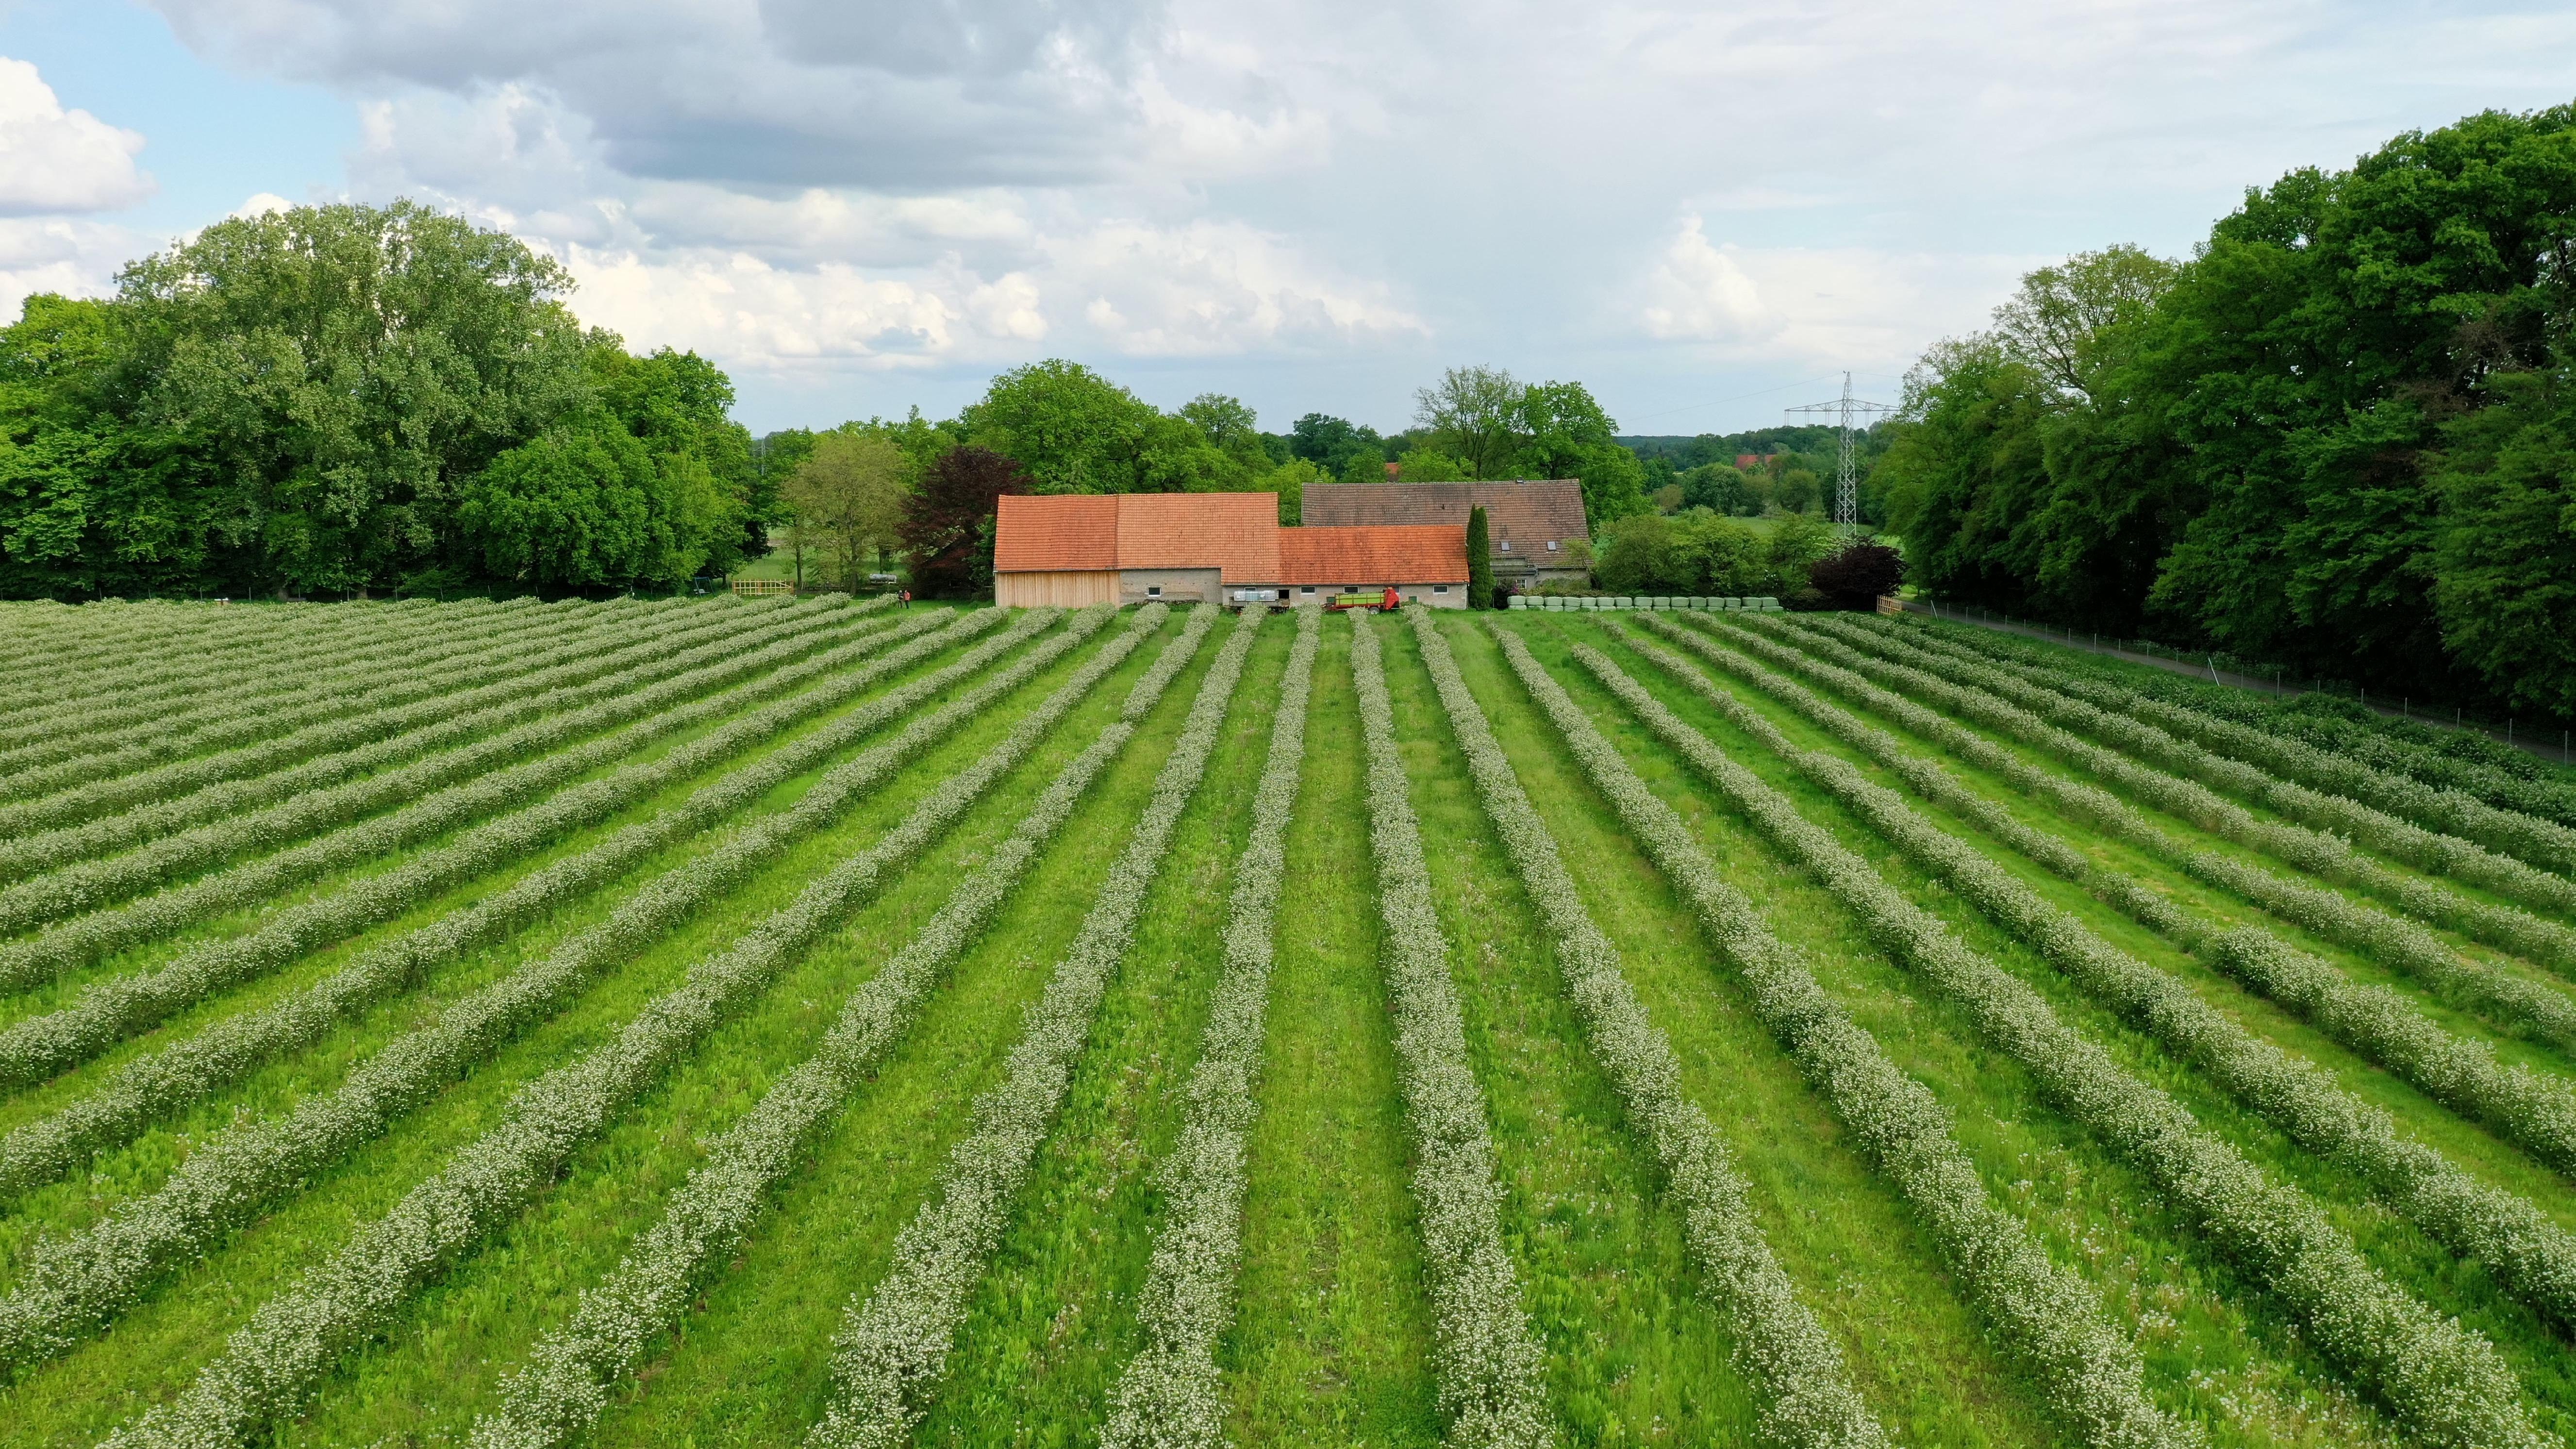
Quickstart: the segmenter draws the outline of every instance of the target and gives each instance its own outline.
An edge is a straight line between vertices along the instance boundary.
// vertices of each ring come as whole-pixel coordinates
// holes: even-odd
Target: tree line
[[[509,237],[412,204],[308,207],[218,222],[186,242],[127,265],[107,299],[34,295],[0,336],[0,596],[78,599],[117,594],[362,595],[375,590],[437,591],[491,578],[575,586],[681,581],[759,550],[774,499],[763,492],[725,375],[699,357],[665,350],[636,357],[611,333],[583,328],[562,304],[571,282],[556,263]]]
[[[2576,198],[2576,106],[2521,113],[2487,112],[2435,131],[2403,133],[2345,170],[2302,169],[2255,190],[2182,262],[2118,246],[2030,273],[1987,331],[1937,344],[1914,369],[1872,480],[1905,544],[1915,581],[1937,595],[2114,635],[2144,635],[2402,693],[2576,716]]]
[[[1240,400],[1209,392],[1168,413],[1081,364],[1054,358],[1005,371],[953,419],[881,418],[753,438],[729,417],[734,391],[721,369],[689,352],[631,353],[615,334],[582,326],[566,305],[573,284],[559,264],[508,235],[412,203],[303,207],[224,221],[124,268],[107,298],[31,297],[0,337],[0,597],[255,595],[339,597],[505,587],[550,591],[682,587],[788,545],[827,583],[891,574],[932,595],[988,588],[994,499],[1004,492],[1277,491],[1284,522],[1297,523],[1307,487],[1382,482],[1565,476],[1580,480],[1594,526],[1651,511],[1648,465],[1616,439],[1616,424],[1579,381],[1522,382],[1497,367],[1456,367],[1418,393],[1412,425],[1395,433],[1317,412],[1274,434]]]

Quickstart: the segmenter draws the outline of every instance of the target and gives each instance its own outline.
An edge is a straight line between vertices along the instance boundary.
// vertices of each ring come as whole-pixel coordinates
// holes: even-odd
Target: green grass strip
[[[2392,1115],[2347,1093],[2322,1070],[2245,1030],[2202,1000],[2184,982],[2106,943],[2077,917],[2051,904],[1980,853],[1932,823],[1896,794],[1836,757],[1800,748],[1771,724],[1670,651],[1639,644],[1639,652],[1691,688],[1729,720],[1832,794],[1880,834],[2094,996],[2209,1073],[2214,1081],[2309,1150],[2353,1168],[2391,1205],[2457,1254],[2485,1259],[2517,1294],[2563,1324],[2576,1324],[2576,1238],[2522,1197],[2487,1187],[2426,1146],[2403,1137]]]
[[[1483,805],[1550,933],[1566,992],[1582,1015],[1595,1059],[1615,1087],[1635,1128],[1645,1136],[1666,1178],[1666,1191],[1682,1214],[1689,1250],[1733,1332],[1735,1354],[1763,1395],[1761,1429],[1782,1445],[1853,1449],[1889,1442],[1853,1384],[1838,1345],[1805,1303],[1772,1251],[1748,1200],[1748,1187],[1709,1118],[1685,1093],[1669,1038],[1651,1020],[1626,977],[1617,947],[1596,925],[1558,851],[1554,836],[1524,790],[1427,610],[1414,615],[1414,633]],[[1515,675],[1527,686],[1541,669],[1517,633],[1492,628]]]
[[[967,650],[962,657],[697,790],[680,803],[531,873],[503,890],[359,954],[347,965],[280,1002],[220,1020],[187,1039],[124,1064],[95,1091],[0,1138],[0,1202],[67,1170],[91,1149],[127,1137],[161,1114],[239,1079],[259,1064],[317,1040],[336,1022],[418,982],[441,966],[613,880],[665,847],[712,825],[951,687],[975,680],[1000,657],[1052,621],[1048,611],[1029,611],[1014,627]],[[970,640],[1001,623],[1000,611],[976,611],[855,669],[829,673],[817,688],[746,714],[655,761],[636,764],[600,783],[630,800],[682,781],[804,719],[845,702],[924,658]],[[529,849],[553,841],[589,809],[565,793],[513,819],[513,834]]]
[[[1365,614],[1354,612],[1353,668],[1368,767],[1366,794],[1384,935],[1381,956],[1394,1022],[1400,1086],[1417,1153],[1412,1185],[1433,1304],[1438,1396],[1449,1425],[1447,1441],[1461,1449],[1544,1445],[1554,1437],[1542,1388],[1542,1349],[1519,1297],[1516,1272],[1500,1233],[1501,1192],[1482,1090],[1473,1073],[1409,788],[1394,741],[1394,721],[1375,628]]]
[[[2409,821],[2425,830],[2466,838],[2546,870],[2576,873],[2576,828],[2525,812],[2496,806],[2469,794],[2374,766],[2347,753],[2327,750],[2279,730],[2258,729],[2156,698],[2106,679],[2068,673],[2021,658],[1974,649],[1946,632],[1900,628],[1897,636],[2001,668],[2019,679],[2131,717],[2221,753],[2247,765]]]
[[[2213,830],[2313,871],[2400,901],[2408,913],[2570,974],[2576,974],[2576,929],[2521,909],[2492,905],[2461,894],[2448,880],[2427,880],[2396,871],[2356,850],[2355,843],[2439,876],[2483,887],[2533,908],[2576,913],[2576,884],[2468,840],[2429,831],[2359,801],[2321,793],[2177,737],[2158,727],[2029,683],[1990,661],[1948,653],[1854,625],[1818,620],[1793,626],[1794,633],[1823,633],[2000,699],[2058,725],[2078,728],[2191,788],[2155,787]],[[2214,782],[2303,824],[2266,823],[2201,783]]]
[[[1085,637],[1071,630],[972,692],[831,771],[789,808],[645,884],[599,923],[445,1009],[436,1021],[387,1043],[334,1090],[306,1097],[284,1118],[241,1124],[202,1145],[150,1195],[128,1200],[85,1231],[39,1244],[0,1310],[0,1366],[13,1371],[65,1348],[139,1300],[163,1273],[206,1251],[253,1212],[295,1190],[549,1013],[598,976],[623,964],[702,906],[749,879],[787,844],[819,830],[913,759]],[[1095,627],[1107,617],[1104,609],[1087,617]]]
[[[2376,1394],[2423,1444],[2494,1449],[2550,1443],[2529,1421],[2518,1382],[2491,1343],[2386,1281],[2304,1193],[2276,1181],[2195,1120],[2167,1094],[2125,1072],[2098,1044],[2061,1022],[2042,996],[1952,935],[1944,925],[1887,885],[1870,864],[1804,818],[1784,798],[1668,710],[1597,650],[1577,645],[1576,657],[1660,739],[1753,820],[1786,856],[1812,869],[1890,953],[1967,1010],[1984,1037],[2030,1071],[2060,1106],[2149,1176],[2238,1262],[2290,1305],[2309,1335],[2357,1382]]]
[[[2576,1002],[2563,991],[2462,957],[2423,926],[2332,890],[2284,877],[2211,850],[2182,848],[2132,807],[2105,791],[2071,781],[2049,788],[2050,798],[2121,834],[2123,839],[2171,859],[2188,873],[2426,984],[2446,999],[2515,1031],[2576,1052]],[[2267,825],[2195,782],[2147,767],[2065,731],[1990,693],[1952,683],[1937,675],[1864,654],[1818,632],[1801,631],[1799,645],[1830,663],[1957,712],[2059,759],[2080,765],[2161,809],[2221,833],[2236,816],[2251,822],[2240,842],[2303,866],[2355,859],[2346,843],[2304,827]],[[1762,633],[1728,619],[1704,625],[1743,639],[1763,639]]]
[[[608,1042],[514,1093],[500,1124],[469,1145],[288,1291],[266,1302],[174,1402],[155,1408],[104,1442],[116,1446],[236,1446],[305,1403],[341,1355],[390,1325],[400,1310],[445,1267],[526,1206],[572,1152],[608,1126],[622,1106],[787,967],[893,870],[911,862],[1033,749],[1048,729],[1158,624],[1165,611],[1152,605],[1029,718],[1033,721],[937,788],[878,843],[817,878],[725,951],[694,966],[681,986],[652,1001]]]
[[[2272,932],[2251,925],[2221,932],[2128,876],[2097,870],[2089,857],[1964,787],[1938,764],[1904,750],[1895,737],[1717,641],[1650,615],[1636,622],[1790,706],[1811,722],[1897,774],[1918,794],[1975,821],[1987,833],[2125,914],[2448,1106],[2479,1121],[2560,1172],[2576,1171],[2576,1084],[2524,1064],[2500,1064],[2491,1045],[2450,1032],[2398,990],[2354,983],[2336,965],[2285,944]],[[2079,792],[2067,803],[2079,817],[2101,821],[2107,812],[2131,816],[2132,823],[2112,831],[2123,839],[2162,838],[2118,799],[2043,771],[1915,703],[1834,666],[1810,661],[1765,640],[1736,636],[1748,650],[1805,669],[1843,693],[2042,801],[2062,790]]]
[[[1063,1102],[1110,981],[1123,960],[1180,818],[1202,782],[1263,611],[1247,610],[1205,682],[1129,839],[1038,1000],[1028,1010],[999,1082],[976,1099],[972,1133],[953,1148],[937,1191],[898,1236],[887,1273],[871,1291],[851,1299],[835,1337],[831,1394],[823,1416],[804,1440],[811,1449],[896,1449],[923,1417],[926,1397],[943,1378],[951,1344]],[[974,920],[988,919],[1023,866],[985,889]],[[1131,733],[1152,701],[1141,684],[1119,726]],[[1030,830],[1029,859],[1045,835]],[[931,948],[951,958],[958,948],[943,943]],[[969,929],[962,923],[948,933],[963,939]],[[1106,751],[1086,778],[1107,765]],[[792,1159],[779,1153],[779,1173]]]
[[[1273,929],[1286,863],[1286,838],[1301,780],[1307,712],[1323,612],[1308,606],[1296,611],[1297,635],[1279,690],[1267,757],[1255,791],[1249,837],[1235,868],[1220,977],[1212,993],[1201,1049],[1187,1086],[1188,1106],[1177,1140],[1157,1173],[1166,1206],[1136,1310],[1147,1341],[1119,1375],[1102,1435],[1102,1449],[1214,1449],[1223,1444],[1226,1409],[1214,1350],[1235,1315],[1235,1277],[1241,1253],[1248,1131],[1259,1110],[1256,1096],[1274,951]]]
[[[1947,1114],[1927,1088],[1900,1070],[1869,1033],[1829,996],[1799,956],[1771,932],[1749,898],[1725,880],[1688,825],[1648,787],[1561,686],[1542,672],[1528,676],[1528,687],[1593,784],[1692,908],[1709,940],[1740,975],[1757,1018],[1786,1048],[1880,1173],[1893,1184],[1933,1236],[1992,1331],[2038,1381],[2044,1401],[2080,1442],[2096,1449],[2183,1449],[2197,1437],[2165,1416],[2146,1396],[2140,1356],[2103,1318],[2086,1281],[2053,1263],[2019,1220],[1994,1203],[1975,1167],[1951,1132]]]

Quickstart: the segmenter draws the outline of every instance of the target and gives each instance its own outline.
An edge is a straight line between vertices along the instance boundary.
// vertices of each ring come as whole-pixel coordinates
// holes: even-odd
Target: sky
[[[727,368],[754,431],[905,412],[950,416],[1003,368],[1059,355],[1088,364],[1166,408],[1209,390],[1243,398],[1274,431],[1315,410],[1395,429],[1444,366],[1498,365],[1527,380],[1583,380],[1629,434],[1688,434],[1765,426],[1842,388],[1892,403],[1913,360],[1938,339],[1976,329],[2031,267],[2117,242],[2182,256],[2244,193],[2301,166],[2342,167],[2404,130],[2576,101],[2576,8],[2561,4],[1751,0],[1720,5],[1111,0],[0,0],[0,316],[31,291],[103,294],[121,264],[229,215],[307,201],[417,199],[510,231],[565,263],[574,312],[639,348],[692,348]]]

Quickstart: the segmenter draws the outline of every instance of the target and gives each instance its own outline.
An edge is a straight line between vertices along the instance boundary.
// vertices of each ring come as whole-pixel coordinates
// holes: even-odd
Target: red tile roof
[[[995,567],[998,572],[1107,570],[1119,567],[1119,499],[1112,495],[1061,495],[1041,496],[1003,494],[998,500],[995,546]]]
[[[1129,494],[1117,496],[1117,567],[1129,569],[1220,567],[1223,585],[1276,583],[1280,562],[1277,494],[1265,493]]]
[[[1362,585],[1466,582],[1464,526],[1279,527],[1275,493],[1215,493],[1211,494],[1005,495],[999,500],[994,566],[999,573],[1136,569],[1218,568],[1223,585]]]
[[[1464,526],[1306,526],[1279,531],[1280,576],[1275,582],[1288,585],[1354,585],[1372,587],[1395,583],[1465,583],[1468,577]]]

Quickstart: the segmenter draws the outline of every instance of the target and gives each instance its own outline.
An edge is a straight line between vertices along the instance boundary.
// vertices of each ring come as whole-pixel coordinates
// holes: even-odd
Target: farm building
[[[1496,586],[1521,591],[1549,581],[1584,582],[1589,573],[1589,537],[1580,483],[1572,479],[1310,486],[1305,492],[1301,512],[1308,525],[1349,526],[1465,526],[1471,508],[1482,505],[1487,513]]]
[[[1276,493],[1241,493],[1003,496],[998,503],[995,543],[995,600],[1006,607],[1076,606],[1102,602],[1278,601],[1311,594],[1396,588],[1409,602],[1463,608],[1468,577],[1463,525],[1281,527]]]

